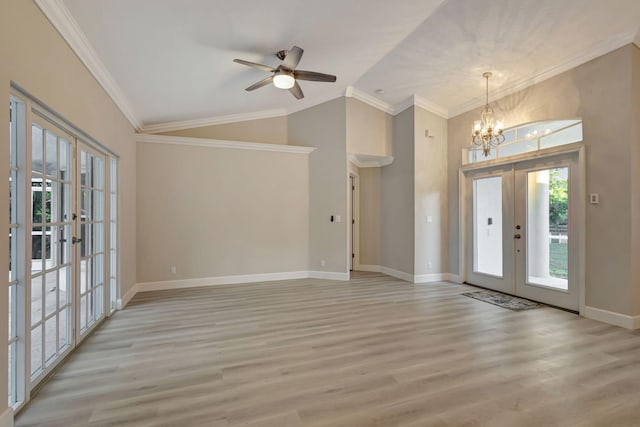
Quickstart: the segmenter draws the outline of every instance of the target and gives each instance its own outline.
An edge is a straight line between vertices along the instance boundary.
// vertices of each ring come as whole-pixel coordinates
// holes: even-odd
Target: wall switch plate
[[[340,215],[336,215],[335,218],[335,222],[339,223],[340,221],[341,223],[341,217]]]
[[[599,194],[597,193],[591,193],[590,196],[590,204],[599,204]]]
[[[176,266],[171,266],[170,269],[171,274],[175,274],[177,273],[177,269]]]
[[[427,217],[427,223],[432,223],[433,221],[433,219],[431,215],[430,215],[428,216]]]

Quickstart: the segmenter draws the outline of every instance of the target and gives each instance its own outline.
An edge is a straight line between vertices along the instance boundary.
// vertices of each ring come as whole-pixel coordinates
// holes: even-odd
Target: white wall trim
[[[350,278],[350,273],[335,272],[323,271],[309,271],[307,278],[322,279],[331,280],[348,281]]]
[[[415,275],[414,278],[413,283],[420,284],[418,283],[423,283],[438,282],[445,281],[449,280],[449,273],[433,273],[431,274],[427,274]]]
[[[356,266],[356,271],[371,272],[375,272],[380,273],[381,271],[381,266],[379,265],[372,265],[360,264]]]
[[[394,107],[394,116],[411,107],[419,107],[423,109],[439,116],[445,119],[449,119],[449,113],[447,109],[424,98],[418,95],[414,94],[405,100],[406,101],[401,102]]]
[[[162,144],[201,146],[216,148],[275,152],[303,154],[308,154],[316,150],[316,147],[311,147],[297,146],[282,144],[273,144],[249,142],[237,141],[231,141],[197,138],[168,136],[149,134],[135,134],[136,142]]]
[[[131,124],[137,130],[141,129],[143,125],[136,115],[133,108],[124,93],[101,60],[84,33],[67,8],[64,4],[63,0],[35,0],[35,2],[41,10],[86,67],[104,89]]]
[[[638,31],[635,36],[633,40],[633,44],[635,44],[639,49],[640,47],[640,31]]]
[[[629,329],[640,329],[640,316],[632,316],[624,315],[619,313],[597,308],[588,306],[586,306],[583,313],[584,317],[595,320]]]
[[[13,427],[14,425],[14,414],[12,409],[10,408],[6,408],[2,414],[0,416],[0,427]]]
[[[138,284],[134,284],[121,298],[116,301],[116,307],[118,310],[122,310],[130,301],[136,294],[138,291]]]
[[[234,114],[204,118],[188,120],[161,123],[150,125],[146,125],[142,127],[141,132],[148,133],[159,133],[217,125],[272,118],[287,116],[287,109],[272,109],[270,110],[264,110],[255,112]]]
[[[572,56],[557,64],[542,71],[534,75],[517,81],[505,87],[500,88],[494,91],[490,95],[492,100],[496,100],[515,93],[565,72],[631,43],[635,43],[640,42],[640,38],[635,31],[630,32],[605,40],[599,42],[582,52]],[[449,109],[448,113],[449,117],[455,117],[466,112],[476,109],[484,105],[486,101],[483,96],[471,100]]]
[[[138,292],[144,292],[160,290],[177,289],[200,287],[234,284],[250,283],[283,280],[300,279],[309,277],[309,272],[305,271],[298,271],[294,272],[285,272],[222,276],[203,278],[187,279],[171,281],[141,282],[137,284]]]
[[[413,275],[408,273],[383,266],[380,266],[380,272],[387,275],[403,280],[408,282],[413,283],[414,276]]]
[[[352,86],[348,86],[345,91],[344,96],[348,98],[354,98],[379,110],[392,115],[396,115],[396,109],[390,104],[364,92]]]
[[[261,273],[259,274],[234,275],[199,278],[170,281],[166,281],[144,282],[136,284],[136,292],[145,292],[161,290],[177,289],[237,284],[262,282],[310,278],[345,281],[349,280],[349,273],[322,271],[295,271],[293,272]]]
[[[393,163],[394,158],[391,156],[380,156],[368,155],[353,153],[349,153],[348,156],[349,161],[359,168],[381,167],[389,165]]]
[[[450,273],[447,273],[447,280],[454,283],[461,284],[463,283],[463,280],[461,275],[454,274]]]

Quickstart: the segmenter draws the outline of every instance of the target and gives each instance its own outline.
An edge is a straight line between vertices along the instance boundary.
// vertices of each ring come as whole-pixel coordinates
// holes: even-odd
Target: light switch
[[[590,196],[590,204],[599,204],[599,194],[597,193],[591,193]]]
[[[341,223],[341,219],[340,215],[336,215],[335,218],[335,222],[339,223],[340,221]]]
[[[428,216],[427,217],[427,223],[432,223],[433,221],[433,219],[431,215],[430,215]]]

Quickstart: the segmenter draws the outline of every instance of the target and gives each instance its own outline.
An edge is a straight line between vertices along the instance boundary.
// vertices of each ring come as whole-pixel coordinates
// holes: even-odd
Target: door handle
[[[76,238],[75,236],[73,237],[72,238],[72,244],[76,244],[82,242],[82,238]]]
[[[519,234],[515,234],[514,237],[516,239],[521,239],[521,235]]]

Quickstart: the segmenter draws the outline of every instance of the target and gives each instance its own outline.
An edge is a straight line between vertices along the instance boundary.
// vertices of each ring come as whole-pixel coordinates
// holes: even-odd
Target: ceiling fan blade
[[[282,66],[290,70],[294,70],[300,61],[303,54],[303,49],[295,45],[292,49],[288,51],[287,55],[283,61]]]
[[[304,98],[304,95],[301,88],[297,82],[296,81],[293,87],[289,89],[290,93],[297,99],[301,99]]]
[[[336,76],[322,73],[315,72],[309,71],[297,70],[293,73],[295,79],[302,80],[324,82],[336,82]]]
[[[234,62],[254,68],[264,71],[271,72],[276,71],[273,68],[268,66],[251,62],[240,59],[234,59],[233,62]]]
[[[247,91],[252,91],[262,87],[272,82],[273,78],[273,74],[260,81],[250,86],[245,89]]]

